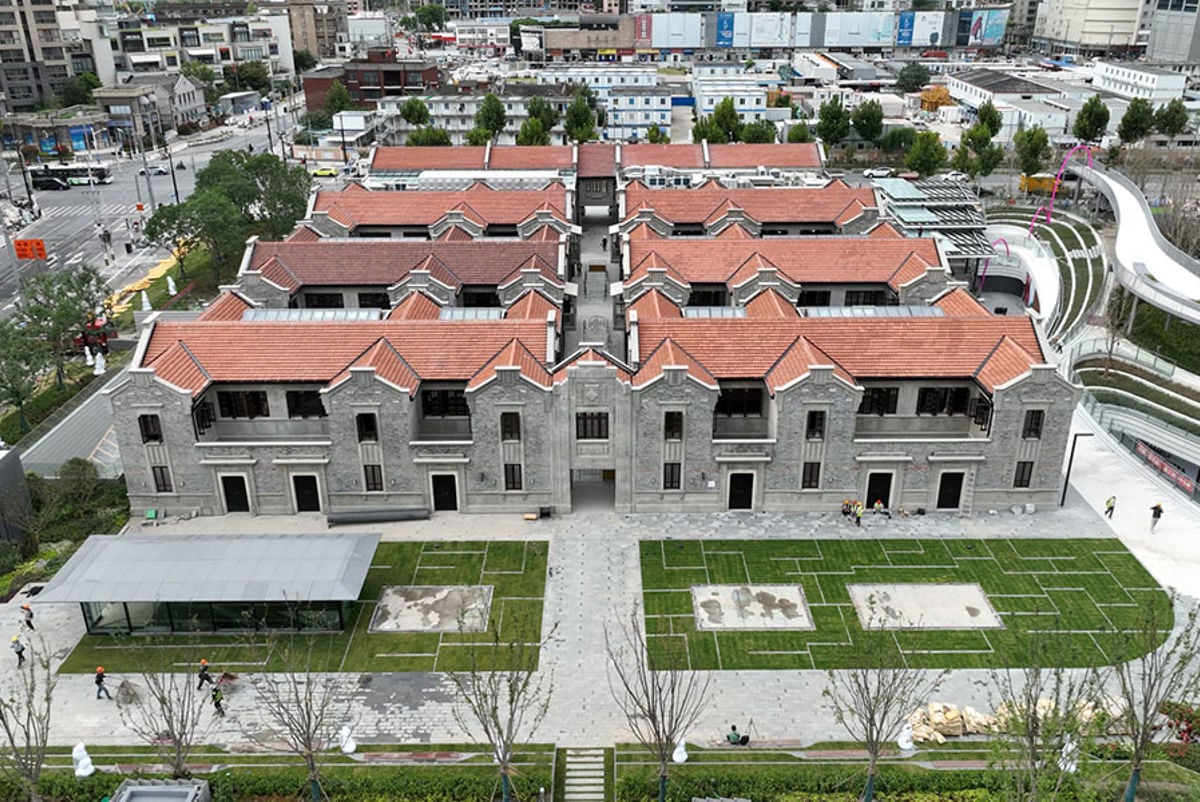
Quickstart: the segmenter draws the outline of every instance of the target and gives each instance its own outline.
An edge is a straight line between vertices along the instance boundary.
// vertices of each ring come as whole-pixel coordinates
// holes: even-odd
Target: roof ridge
[[[176,342],[192,361],[210,383],[213,380],[211,375],[199,359],[193,353],[183,340],[177,340]]]

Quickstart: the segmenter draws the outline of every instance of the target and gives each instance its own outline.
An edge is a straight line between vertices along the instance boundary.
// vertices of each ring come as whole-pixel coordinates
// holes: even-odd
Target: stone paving
[[[605,624],[630,614],[641,593],[637,541],[642,538],[704,538],[1050,537],[1119,536],[1162,584],[1177,587],[1187,598],[1200,596],[1200,513],[1099,432],[1079,438],[1071,489],[1065,507],[1016,516],[1007,509],[970,518],[931,516],[889,519],[867,515],[860,530],[841,518],[840,511],[791,515],[760,513],[619,515],[593,507],[565,516],[528,522],[517,516],[439,514],[428,520],[356,528],[382,532],[384,540],[547,539],[550,544],[543,633],[554,631],[542,653],[541,667],[553,677],[554,698],[536,740],[574,747],[602,746],[629,739],[622,717],[611,700],[604,656]],[[827,677],[820,671],[749,671],[716,673],[711,704],[689,738],[705,744],[737,724],[741,730],[753,722],[756,739],[807,742],[843,737],[820,696]],[[347,674],[337,677],[347,718],[360,742],[446,743],[468,741],[454,719],[454,688],[444,676],[433,674]],[[62,675],[56,691],[52,742],[107,744],[137,743],[110,701],[96,700],[90,676]],[[260,517],[232,516],[163,522],[158,533],[238,533],[326,531],[322,516]],[[228,718],[214,721],[206,714],[204,741],[249,749],[246,732],[263,728],[253,689],[245,681],[227,696]],[[37,613],[37,634],[60,662],[83,633],[80,611],[73,605],[41,605]],[[986,691],[978,685],[986,672],[958,670],[944,684],[938,700],[989,710]],[[8,637],[19,632],[19,596],[0,608]],[[1162,500],[1167,511],[1156,533],[1151,536],[1149,506]],[[1099,514],[1106,496],[1118,494],[1116,513],[1110,524]],[[1086,434],[1087,418],[1078,417],[1076,427]],[[13,677],[0,677],[0,692]]]

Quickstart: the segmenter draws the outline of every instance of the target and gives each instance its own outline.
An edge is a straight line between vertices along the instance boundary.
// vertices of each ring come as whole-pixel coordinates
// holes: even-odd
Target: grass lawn
[[[724,670],[837,668],[855,661],[856,641],[863,633],[845,585],[867,583],[979,583],[1003,622],[1004,630],[910,630],[893,632],[894,658],[914,667],[965,668],[1020,665],[1032,633],[1053,632],[1068,666],[1106,665],[1122,639],[1116,630],[1132,625],[1148,604],[1160,611],[1162,621],[1170,621],[1167,596],[1137,560],[1117,539],[1035,540],[964,540],[644,541],[640,544],[646,630],[651,647],[661,651],[684,646],[691,668]],[[797,584],[803,588],[815,628],[811,630],[697,631],[690,589],[692,584]]]
[[[472,643],[478,652],[499,647],[501,659],[511,655],[509,644],[527,644],[536,661],[542,626],[542,613],[548,545],[543,541],[510,541],[502,542],[468,542],[380,543],[352,616],[351,625],[346,633],[296,636],[299,641],[311,645],[314,670],[391,672],[456,670],[468,668]],[[98,664],[114,675],[152,670],[191,670],[202,656],[208,659],[217,671],[271,671],[281,667],[270,636],[250,634],[240,635],[105,636],[85,635],[60,669],[69,673],[92,673]],[[391,585],[492,585],[493,593],[488,627],[499,630],[501,646],[489,646],[491,633],[368,633],[368,627],[382,588]]]

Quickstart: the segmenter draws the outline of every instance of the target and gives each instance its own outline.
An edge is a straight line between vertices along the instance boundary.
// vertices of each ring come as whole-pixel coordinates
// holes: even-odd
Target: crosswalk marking
[[[42,207],[42,217],[95,217],[95,205],[81,205],[78,206]],[[101,216],[108,217],[133,216],[137,214],[135,207],[131,204],[106,204],[101,207]]]

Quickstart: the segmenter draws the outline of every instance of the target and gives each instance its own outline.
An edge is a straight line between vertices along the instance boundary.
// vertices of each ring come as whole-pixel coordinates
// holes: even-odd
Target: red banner
[[[1190,478],[1166,462],[1155,452],[1143,442],[1139,440],[1136,445],[1136,452],[1158,469],[1178,486],[1192,494],[1195,490],[1195,482]]]

